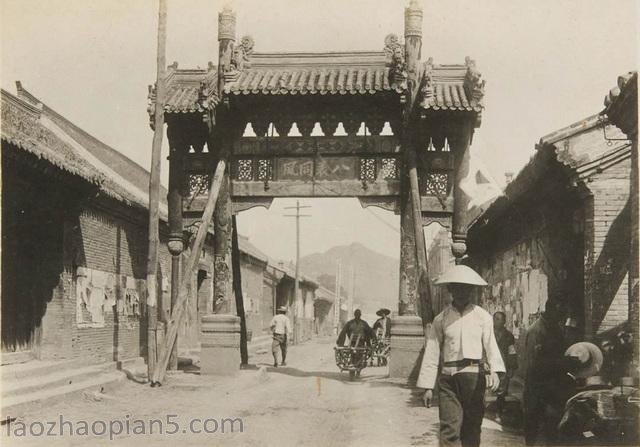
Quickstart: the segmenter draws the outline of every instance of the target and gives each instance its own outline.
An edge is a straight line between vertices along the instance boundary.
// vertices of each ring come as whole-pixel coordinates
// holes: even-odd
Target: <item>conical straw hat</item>
[[[444,285],[453,283],[474,285],[479,286],[487,286],[487,283],[479,274],[469,267],[464,265],[456,265],[440,276],[435,282],[436,285]]]

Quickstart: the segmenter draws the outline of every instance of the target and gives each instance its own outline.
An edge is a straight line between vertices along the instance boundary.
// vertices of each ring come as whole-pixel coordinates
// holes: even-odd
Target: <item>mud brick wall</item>
[[[585,226],[589,230],[585,232],[585,283],[586,301],[592,322],[588,332],[595,336],[605,333],[618,327],[628,321],[628,277],[630,253],[630,207],[629,192],[630,160],[628,159],[592,176],[587,186],[591,192]]]
[[[583,253],[582,249],[583,229],[581,224],[584,204],[560,185],[554,185],[543,194],[525,196],[520,202],[511,205],[488,226],[480,232],[471,232],[469,241],[471,264],[490,285],[479,291],[477,302],[491,314],[501,310],[507,315],[507,327],[516,336],[520,370],[517,375],[522,375],[525,362],[524,349],[524,335],[527,329],[541,314],[549,297],[555,295],[566,301],[570,315],[582,321],[584,312],[583,305],[583,279],[582,275]]]
[[[54,299],[51,303],[43,320],[43,330],[41,346],[41,358],[52,358],[61,359],[80,358],[92,363],[126,359],[146,355],[146,262],[147,240],[146,221],[143,211],[106,199],[96,199],[91,203],[85,205],[67,215],[64,231],[64,270]],[[136,279],[139,296],[139,312],[136,316],[115,314],[116,307],[104,307],[104,323],[93,325],[78,324],[76,286],[78,267],[113,274],[118,278],[132,277]],[[161,284],[168,282],[163,291],[159,291],[159,299],[169,300],[170,256],[166,247],[166,242],[162,236],[159,254]],[[123,287],[115,287],[116,298],[121,298],[124,293]]]
[[[539,193],[537,188],[508,207],[499,218],[480,231],[471,232],[469,240],[471,263],[490,284],[478,297],[478,302],[491,313],[501,309],[507,313],[507,325],[516,337],[523,335],[525,330],[537,318],[549,296],[557,292],[568,301],[570,315],[578,320],[585,339],[597,341],[612,331],[616,331],[628,321],[628,281],[630,234],[629,174],[631,162],[627,159],[591,175],[578,196],[572,195],[570,189],[560,183],[547,189],[545,194]]]
[[[269,329],[268,325],[272,315],[271,297],[265,300],[263,287],[265,274],[266,264],[255,260],[249,256],[242,254],[240,258],[241,262],[241,269],[242,291],[247,325],[247,329],[251,331],[254,337],[269,333]],[[263,315],[269,315],[269,321],[267,321],[267,327],[264,326],[264,320]]]

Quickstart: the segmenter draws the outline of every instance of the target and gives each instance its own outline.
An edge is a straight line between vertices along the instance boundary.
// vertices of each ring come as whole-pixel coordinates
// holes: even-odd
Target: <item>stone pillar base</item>
[[[396,316],[391,319],[390,359],[389,362],[389,376],[392,378],[398,378],[405,379],[411,383],[415,382],[417,379],[422,359],[425,341],[424,330],[421,317],[415,316]]]
[[[200,366],[200,371],[201,375],[235,375],[239,371],[241,362],[240,353],[240,317],[232,315],[210,314],[201,316],[200,343],[201,341]]]

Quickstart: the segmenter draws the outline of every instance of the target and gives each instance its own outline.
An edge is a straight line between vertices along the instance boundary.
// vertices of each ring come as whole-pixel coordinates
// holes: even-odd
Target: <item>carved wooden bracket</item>
[[[392,212],[397,215],[401,214],[400,213],[400,205],[398,197],[370,197],[362,196],[357,198],[358,199],[362,208],[373,207],[378,207]]]
[[[232,211],[234,215],[246,210],[257,207],[261,207],[269,209],[274,199],[270,197],[250,197],[248,198],[240,197],[237,198],[233,198],[232,203]]]

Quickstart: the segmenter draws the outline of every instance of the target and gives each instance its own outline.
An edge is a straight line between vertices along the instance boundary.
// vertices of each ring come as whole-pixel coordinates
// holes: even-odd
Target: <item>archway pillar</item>
[[[407,379],[411,381],[416,379],[419,371],[424,343],[424,331],[422,318],[418,314],[422,303],[418,302],[420,279],[422,272],[426,267],[426,254],[419,251],[425,249],[422,233],[422,213],[420,195],[416,176],[417,158],[415,153],[416,149],[411,126],[413,109],[419,86],[418,68],[422,44],[422,9],[416,2],[412,2],[405,10],[405,59],[407,70],[407,101],[405,106],[402,142],[406,169],[402,179],[401,197],[400,202],[401,214],[399,308],[399,315],[391,319],[391,357],[389,363],[389,371],[390,377]]]

